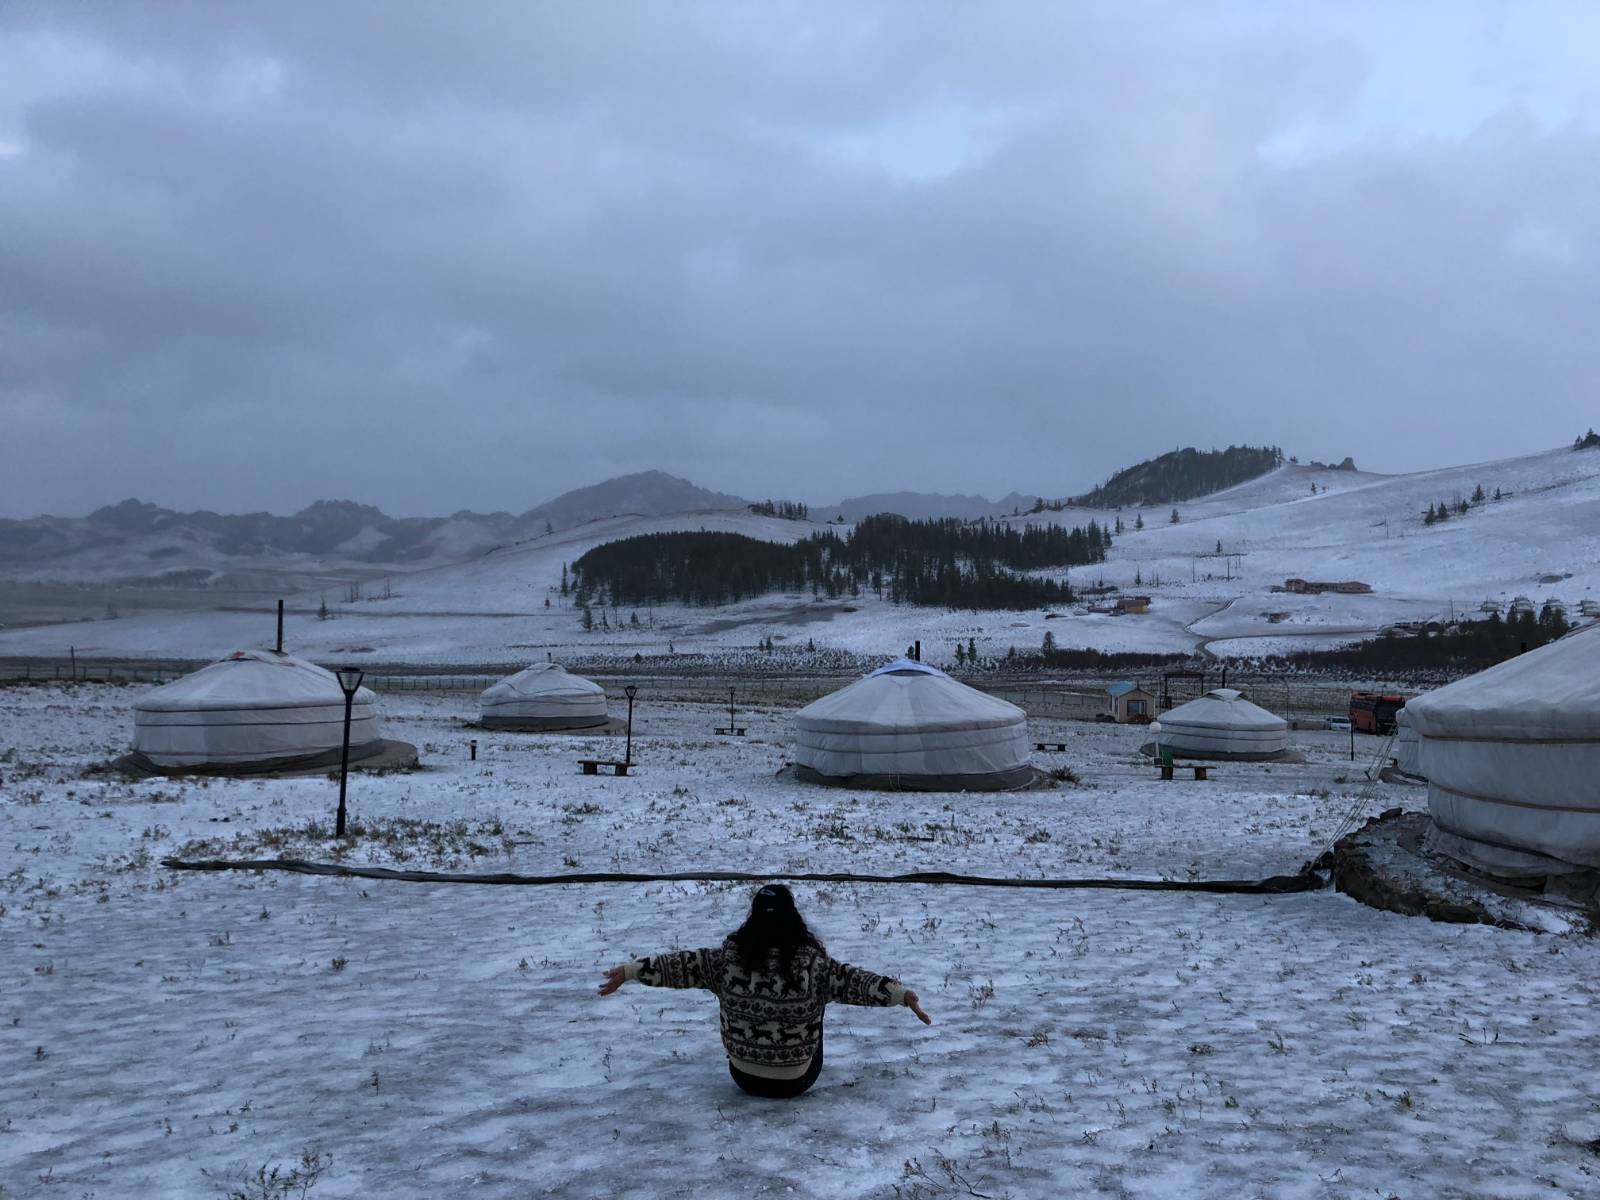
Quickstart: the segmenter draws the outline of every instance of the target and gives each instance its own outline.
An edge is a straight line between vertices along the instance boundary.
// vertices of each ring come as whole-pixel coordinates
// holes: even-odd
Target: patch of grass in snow
[[[323,854],[340,861],[356,851],[380,851],[379,858],[398,863],[419,860],[440,864],[514,852],[515,842],[498,817],[442,822],[406,817],[381,817],[349,820],[345,839],[335,839],[332,827],[319,820],[241,832],[228,839],[214,838],[193,839],[176,848],[176,858],[250,857],[265,854],[294,857],[309,854]]]
[[[302,1200],[332,1165],[334,1156],[308,1147],[302,1151],[298,1163],[285,1168],[275,1164],[264,1164],[253,1173],[242,1167],[230,1169],[226,1176],[220,1178],[204,1168],[201,1173],[217,1187],[218,1193],[228,1200]]]

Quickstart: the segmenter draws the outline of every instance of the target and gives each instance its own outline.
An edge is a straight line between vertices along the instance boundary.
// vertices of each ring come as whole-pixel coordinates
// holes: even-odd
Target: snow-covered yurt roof
[[[1285,751],[1288,740],[1288,724],[1286,720],[1249,701],[1236,689],[1218,688],[1160,715],[1159,747],[1181,756],[1249,759],[1270,757]]]
[[[480,696],[480,712],[483,723],[502,727],[536,729],[587,728],[604,724],[608,718],[606,698],[601,686],[588,679],[567,672],[561,665],[547,662],[533,665],[490,686]]]
[[[331,753],[336,757],[342,746],[345,697],[333,672],[291,655],[268,650],[242,650],[136,699],[134,751],[158,767],[253,767],[294,764],[308,767]],[[382,748],[371,690],[361,686],[352,700],[351,755],[358,758]]]
[[[1404,711],[1420,737],[1420,772],[1429,779],[1429,805],[1435,828],[1434,844],[1466,863],[1502,874],[1541,873],[1600,865],[1600,702],[1600,629],[1586,629],[1409,701]]]
[[[961,683],[934,667],[902,658],[801,709],[795,719],[797,768],[802,778],[867,787],[897,787],[924,790],[988,790],[1021,786],[1033,781],[1026,716],[1020,708]]]

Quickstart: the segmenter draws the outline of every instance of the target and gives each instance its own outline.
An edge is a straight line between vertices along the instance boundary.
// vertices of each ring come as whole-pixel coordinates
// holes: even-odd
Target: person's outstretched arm
[[[724,950],[720,948],[676,951],[612,967],[598,990],[600,996],[614,994],[626,981],[637,981],[646,985],[681,989],[700,988],[719,993],[722,979]]]
[[[932,1025],[932,1019],[921,1007],[916,993],[893,980],[829,958],[826,966],[825,997],[828,1001],[866,1006],[906,1006],[925,1024]]]

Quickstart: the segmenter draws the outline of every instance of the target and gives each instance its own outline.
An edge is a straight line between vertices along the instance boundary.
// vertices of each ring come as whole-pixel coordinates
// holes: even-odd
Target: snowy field
[[[1600,451],[1563,448],[1522,458],[1394,476],[1289,465],[1211,497],[1180,503],[1180,523],[1170,524],[1171,505],[1120,512],[1124,525],[1105,564],[1052,573],[1080,587],[1100,580],[1154,598],[1149,614],[1122,617],[1085,610],[971,613],[897,606],[870,593],[837,598],[774,594],[712,610],[672,605],[594,613],[597,627],[587,632],[560,586],[562,567],[606,541],[653,532],[707,529],[785,543],[823,527],[734,511],[610,518],[503,548],[475,560],[393,576],[385,589],[369,582],[364,599],[348,603],[339,587],[291,598],[290,649],[318,661],[439,664],[580,661],[602,654],[737,653],[765,641],[882,656],[921,639],[927,661],[949,666],[958,642],[989,658],[1039,647],[1047,631],[1061,647],[1175,654],[1197,649],[1243,658],[1327,646],[1371,636],[1390,623],[1475,614],[1485,601],[1560,599],[1575,619],[1582,601],[1600,599]],[[208,659],[272,641],[273,617],[263,611],[162,612],[0,631],[0,655],[66,657],[71,646],[80,657]],[[1365,581],[1370,595],[1297,595],[1271,591],[1289,578]],[[1014,524],[1114,522],[1118,512],[1072,510],[1009,518]],[[1469,498],[1480,485],[1488,498],[1468,513],[1430,526],[1422,520],[1428,506]],[[335,618],[314,619],[324,599]]]
[[[1441,925],[1374,912],[1332,892],[1274,897],[836,885],[798,886],[799,901],[837,957],[901,976],[936,1018],[928,1029],[901,1010],[829,1008],[826,1071],[809,1095],[790,1104],[745,1098],[727,1078],[709,995],[630,988],[604,1001],[593,995],[604,969],[635,954],[712,943],[741,919],[749,888],[699,885],[489,887],[164,871],[157,860],[171,853],[336,855],[326,836],[337,789],[325,779],[130,783],[90,770],[126,747],[133,689],[86,687],[0,690],[0,963],[0,1195],[86,1197],[294,1195],[312,1173],[311,1197],[1039,1197],[1575,1197],[1600,1193],[1600,1157],[1581,1143],[1597,1135],[1600,949],[1584,938]],[[1071,766],[1079,782],[1002,797],[832,791],[782,779],[787,712],[751,712],[749,740],[714,739],[714,708],[642,706],[633,778],[580,778],[572,761],[605,739],[480,734],[480,761],[467,760],[466,695],[386,697],[386,732],[419,745],[428,770],[351,781],[351,810],[362,831],[346,859],[467,870],[919,869],[1026,875],[1246,878],[1293,870],[1323,847],[1363,782],[1340,734],[1293,734],[1304,763],[1216,766],[1211,781],[1162,783],[1133,754],[1139,731],[1078,723],[1034,727],[1073,746],[1040,764]],[[1371,807],[1418,806],[1422,790],[1380,786]]]

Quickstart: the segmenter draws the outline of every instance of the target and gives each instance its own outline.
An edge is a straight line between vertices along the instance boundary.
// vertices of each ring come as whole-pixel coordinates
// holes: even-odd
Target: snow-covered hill
[[[1195,633],[1217,639],[1260,638],[1258,649],[1277,648],[1289,634],[1298,645],[1335,641],[1394,622],[1476,610],[1485,599],[1506,603],[1516,596],[1564,601],[1573,611],[1584,598],[1600,598],[1600,452],[1562,449],[1524,457],[1396,476],[1289,465],[1234,488],[1187,504],[1121,511],[1124,531],[1099,577],[1167,600],[1202,596],[1228,601],[1224,609],[1195,625]],[[1373,594],[1300,596],[1271,591],[1289,579],[1367,582]],[[1487,500],[1432,526],[1424,522],[1428,506],[1452,506],[1482,488]],[[1081,509],[1014,520],[1076,522],[1089,515]],[[1224,652],[1250,652],[1253,647],[1231,641],[1212,648]],[[1287,614],[1275,623],[1268,613]]]
[[[1125,617],[1097,611],[953,613],[894,605],[871,594],[833,601],[800,594],[772,595],[713,610],[667,605],[648,610],[595,611],[596,629],[586,632],[560,585],[562,569],[594,545],[639,533],[706,528],[788,543],[822,526],[726,510],[606,518],[504,547],[468,563],[436,567],[393,579],[390,596],[346,602],[342,595],[307,593],[293,599],[292,645],[313,658],[432,662],[497,662],[747,648],[764,641],[889,654],[920,638],[927,658],[945,663],[969,639],[986,655],[1037,647],[1048,630],[1060,646],[1091,646],[1104,650],[1185,651],[1207,645],[1213,652],[1250,655],[1370,636],[1386,624],[1476,610],[1484,600],[1561,599],[1575,616],[1581,600],[1600,597],[1600,451],[1563,449],[1519,458],[1395,476],[1291,464],[1202,500],[1171,506],[1111,511],[1076,509],[1009,518],[1012,523],[1124,523],[1106,564],[1065,572],[1076,587],[1100,581],[1153,597],[1149,614]],[[90,655],[208,657],[268,640],[272,622],[264,611],[161,614],[0,632],[0,655],[64,654],[69,643]],[[1371,594],[1300,595],[1277,591],[1287,579],[1363,581]],[[1469,499],[1480,485],[1488,499],[1441,523],[1424,524],[1427,507]],[[325,596],[335,618],[319,622],[313,615]]]
[[[654,470],[622,476],[565,493],[528,511],[519,520],[519,527],[536,533],[548,525],[556,530],[565,530],[600,519],[623,515],[656,516],[680,512],[713,509],[739,510],[748,507],[749,501],[739,497],[702,488],[687,480]]]
[[[1012,492],[996,502],[979,495],[897,492],[871,494],[842,500],[836,505],[811,508],[813,519],[828,521],[840,518],[847,522],[855,522],[872,515],[891,513],[913,519],[957,518],[970,520],[982,517],[994,517],[1033,507],[1037,498]]]

